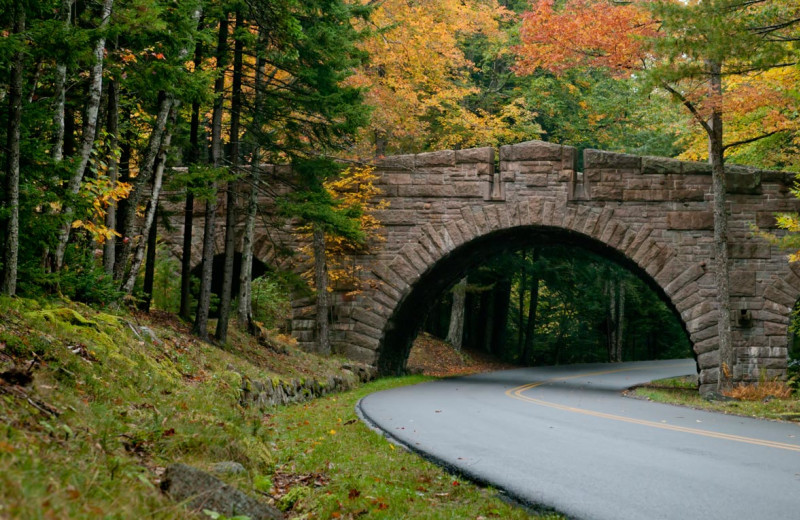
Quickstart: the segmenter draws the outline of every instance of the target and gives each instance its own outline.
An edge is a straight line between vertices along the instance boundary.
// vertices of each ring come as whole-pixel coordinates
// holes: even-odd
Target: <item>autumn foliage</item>
[[[604,67],[623,73],[640,67],[646,54],[647,39],[657,36],[658,22],[652,19],[649,12],[636,3],[616,3],[605,0],[572,0],[564,9],[557,9],[553,0],[542,0],[533,4],[531,10],[523,14],[520,35],[521,42],[515,49],[519,56],[516,66],[517,73],[530,73],[540,67],[558,75],[568,69],[583,66]]]

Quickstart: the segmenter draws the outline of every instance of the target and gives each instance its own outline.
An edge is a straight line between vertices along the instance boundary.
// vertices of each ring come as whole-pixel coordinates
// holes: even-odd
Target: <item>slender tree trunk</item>
[[[136,209],[139,205],[147,186],[151,182],[157,158],[160,152],[171,109],[174,101],[171,95],[161,91],[160,96],[156,121],[149,138],[148,146],[134,181],[133,189],[126,203],[126,209],[124,213],[124,220],[121,233],[124,237],[115,263],[114,276],[115,280],[123,280],[125,276],[125,269],[132,246],[133,237],[137,235],[136,222]],[[146,226],[141,229],[146,231]],[[141,238],[146,242],[146,237]]]
[[[728,244],[727,239],[728,229],[726,199],[726,184],[724,164],[723,129],[721,99],[722,101],[722,71],[721,63],[709,62],[710,88],[713,106],[711,118],[709,122],[709,159],[711,163],[714,223],[715,280],[717,289],[719,358],[719,375],[717,385],[719,391],[727,390],[731,385],[734,371],[735,358],[732,345],[729,278]]]
[[[459,351],[462,349],[463,344],[465,309],[466,290],[467,284],[467,278],[463,277],[453,288],[453,301],[451,309],[449,328],[446,340]]]
[[[108,160],[108,174],[109,180],[112,184],[117,182],[119,178],[119,168],[117,154],[119,143],[119,112],[118,108],[119,100],[119,95],[117,83],[110,80],[108,90],[107,129],[109,137],[109,147],[112,153]],[[103,251],[104,269],[107,274],[113,275],[115,256],[115,251],[116,241],[112,238],[105,241]],[[109,204],[106,215],[105,224],[107,228],[111,230],[116,229],[117,203],[112,200]]]
[[[14,296],[16,292],[19,248],[19,192],[20,170],[20,150],[23,92],[24,58],[24,52],[20,49],[13,54],[9,91],[9,110],[7,127],[6,152],[6,192],[5,209],[8,213],[7,222],[5,227],[6,235],[4,255],[3,277],[1,290],[3,294]],[[25,6],[20,2],[16,2],[14,6],[13,33],[17,36],[26,30],[26,17]]]
[[[517,345],[517,351],[522,353],[524,349],[524,317],[525,315],[524,308],[527,279],[526,251],[522,250],[521,253],[521,262],[520,281],[518,299],[518,306],[519,310],[517,328],[518,332]]]
[[[131,294],[133,290],[140,269],[142,264],[149,239],[149,235],[156,221],[155,219],[158,206],[158,201],[163,181],[163,177],[166,165],[167,153],[170,146],[172,135],[172,131],[176,124],[177,114],[180,103],[177,101],[169,103],[173,108],[170,118],[169,130],[164,134],[163,141],[156,164],[155,169],[150,200],[148,208],[145,215],[142,238],[137,245],[131,265],[130,271],[126,280],[122,287],[123,291],[127,294]]]
[[[226,203],[226,226],[223,283],[220,307],[220,316],[217,324],[216,337],[221,344],[226,342],[231,307],[233,283],[233,275],[235,252],[235,236],[237,205],[236,188],[236,181],[229,181],[227,186]],[[234,170],[238,170],[240,150],[239,142],[240,136],[240,125],[242,101],[242,87],[243,43],[242,38],[236,37],[234,45],[233,74],[232,88],[230,133],[231,145],[231,164]],[[241,10],[237,10],[236,15],[236,30],[244,30]]]
[[[157,230],[158,208],[156,208],[153,222],[148,231],[147,249],[145,265],[145,272],[143,284],[143,300],[140,309],[149,313],[151,306],[153,297],[155,269],[157,249]]]
[[[242,247],[242,257],[241,261],[238,318],[239,326],[252,333],[255,332],[255,324],[253,316],[252,295],[252,272],[254,252],[254,240],[255,224],[258,206],[258,190],[260,179],[260,151],[257,145],[253,151],[250,169],[250,181],[252,185],[248,191],[248,203]],[[262,105],[262,93],[265,70],[265,60],[259,52],[256,62],[254,87],[255,93],[254,120],[252,124],[257,128]],[[265,41],[264,32],[259,33],[259,42]]]
[[[483,293],[481,303],[481,309],[484,325],[482,339],[482,349],[488,353],[493,353],[493,346],[492,342],[494,335],[494,324],[495,294],[493,288]]]
[[[313,251],[315,267],[315,285],[317,298],[316,305],[316,326],[317,346],[318,354],[327,355],[331,353],[331,349],[329,329],[328,278],[326,255],[326,243],[324,231],[321,226],[317,224],[313,224]]]
[[[208,341],[209,337],[207,327],[210,305],[213,268],[215,223],[217,207],[216,182],[212,180],[211,185],[213,195],[206,203],[203,247],[202,272],[197,310],[193,331],[202,339]],[[215,98],[212,116],[211,143],[212,162],[215,168],[221,166],[223,157],[222,134],[222,120],[224,105],[224,73],[227,67],[228,50],[228,25],[227,12],[220,18],[216,56],[217,75],[214,88]]]
[[[626,296],[624,280],[618,280],[618,293],[617,302],[618,306],[617,315],[617,326],[615,352],[615,362],[622,362],[623,360],[622,354],[624,338],[625,301]]]
[[[53,117],[54,137],[51,155],[55,163],[60,162],[63,158],[64,149],[65,121],[66,87],[67,67],[66,63],[59,61],[56,67],[55,90],[55,103]],[[71,26],[72,20],[72,10],[75,0],[63,0],[61,7],[60,18],[67,29]]]
[[[508,325],[508,320],[511,303],[511,292],[512,286],[511,279],[501,279],[495,284],[494,293],[494,303],[492,345],[493,352],[501,352],[505,350],[507,337]]]
[[[529,292],[529,303],[524,346],[522,359],[525,364],[530,364],[532,360],[533,347],[535,335],[536,322],[538,310],[538,301],[540,281],[536,264],[539,258],[539,249],[534,247],[533,254],[533,263],[534,269],[531,281],[531,288]]]
[[[181,267],[181,290],[179,315],[186,321],[190,321],[191,309],[191,268],[194,204],[194,186],[189,185],[186,189],[186,197],[184,215],[184,228]],[[200,101],[193,101],[192,108],[190,130],[190,153],[189,164],[194,165],[201,163],[200,130]],[[203,43],[199,40],[196,44],[194,60],[194,70],[200,70],[203,57]]]
[[[101,35],[93,50],[94,63],[90,77],[90,84],[88,100],[85,115],[81,148],[75,169],[67,187],[69,196],[78,195],[94,144],[97,129],[98,115],[102,93],[104,57],[106,40],[103,33],[109,22],[113,6],[114,0],[103,0],[102,17],[99,27]],[[59,232],[55,261],[56,265],[56,270],[60,270],[63,264],[64,255],[71,228],[72,207],[68,204],[64,208],[63,213],[66,219]]]

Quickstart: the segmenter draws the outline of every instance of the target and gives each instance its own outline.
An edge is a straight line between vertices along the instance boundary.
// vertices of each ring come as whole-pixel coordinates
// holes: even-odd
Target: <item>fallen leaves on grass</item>
[[[516,366],[501,361],[484,352],[463,350],[459,352],[450,344],[427,333],[422,333],[416,339],[410,353],[407,366],[410,371],[437,377],[445,377],[459,375],[464,375],[512,368]]]

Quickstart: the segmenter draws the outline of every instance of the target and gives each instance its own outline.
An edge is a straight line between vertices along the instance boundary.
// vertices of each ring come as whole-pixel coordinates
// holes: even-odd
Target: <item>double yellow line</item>
[[[660,429],[685,433],[707,437],[727,440],[778,449],[800,452],[800,445],[778,442],[704,430],[679,426],[663,423],[632,418],[574,407],[546,401],[523,395],[528,390],[555,382],[584,377],[609,374],[651,368],[646,366],[636,367],[587,373],[550,379],[545,381],[529,383],[507,390],[505,394],[514,399],[568,412]]]

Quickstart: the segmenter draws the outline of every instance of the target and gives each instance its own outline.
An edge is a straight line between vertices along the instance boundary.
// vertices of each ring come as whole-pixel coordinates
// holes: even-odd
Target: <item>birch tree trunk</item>
[[[618,292],[617,303],[618,307],[617,314],[617,329],[616,334],[615,357],[615,362],[622,362],[623,358],[622,354],[624,339],[625,302],[626,297],[624,280],[618,280]]]
[[[109,180],[112,184],[117,182],[119,178],[119,167],[117,155],[119,140],[119,111],[118,107],[119,101],[119,93],[116,81],[110,81],[108,91],[107,130],[109,137],[109,147],[112,152],[108,160],[108,174]],[[103,251],[103,259],[104,269],[107,274],[113,275],[115,256],[115,250],[116,242],[113,238],[105,241]],[[106,227],[112,230],[116,228],[117,203],[112,200],[109,204],[106,215],[105,222]]]
[[[22,114],[23,90],[24,58],[23,49],[15,51],[12,60],[11,75],[9,89],[9,111],[7,127],[5,176],[6,186],[6,193],[5,208],[9,215],[5,228],[6,234],[5,246],[3,258],[4,262],[3,270],[2,293],[13,297],[16,293],[19,247],[19,192],[20,170],[20,149]],[[17,35],[22,34],[26,27],[26,17],[25,6],[20,2],[14,3],[13,33]]]
[[[529,293],[529,305],[526,326],[525,340],[522,359],[525,364],[531,363],[532,359],[533,347],[535,335],[536,322],[538,311],[538,301],[540,282],[539,275],[537,271],[537,262],[539,258],[539,249],[534,247],[533,254],[533,261],[534,271],[532,275],[530,292]]]
[[[171,100],[170,105],[174,107],[170,116],[169,130],[164,135],[162,145],[159,152],[155,169],[150,199],[143,226],[143,235],[136,248],[128,276],[122,287],[123,291],[127,294],[131,294],[143,262],[149,239],[149,235],[154,225],[158,206],[158,201],[163,182],[163,177],[166,166],[167,152],[171,144],[172,132],[176,124],[177,114],[180,102]]]
[[[465,276],[453,287],[453,301],[451,309],[450,324],[446,341],[455,347],[457,351],[461,350],[463,345],[465,306],[467,279]]]
[[[98,28],[101,35],[96,44],[93,51],[94,62],[90,76],[89,94],[84,119],[84,125],[81,146],[75,169],[68,183],[67,188],[69,196],[76,196],[80,190],[85,172],[93,149],[97,129],[98,115],[102,94],[104,58],[106,43],[104,32],[110,20],[114,0],[104,0],[103,4],[101,21]],[[63,264],[64,256],[71,229],[71,216],[74,208],[67,204],[62,212],[66,219],[59,232],[58,241],[55,256],[55,269],[60,271]]]
[[[64,146],[65,124],[66,79],[67,75],[67,64],[59,61],[56,66],[55,91],[54,95],[55,103],[53,114],[53,122],[54,132],[53,147],[51,152],[51,156],[56,163],[60,162],[63,158]],[[71,26],[72,20],[72,11],[75,0],[63,0],[61,7],[60,17],[67,29]]]
[[[317,298],[316,299],[316,326],[317,348],[318,353],[324,355],[329,355],[331,351],[329,328],[328,278],[326,256],[326,244],[324,231],[320,225],[312,223],[313,229],[312,243],[315,267],[315,274],[314,278]]]

